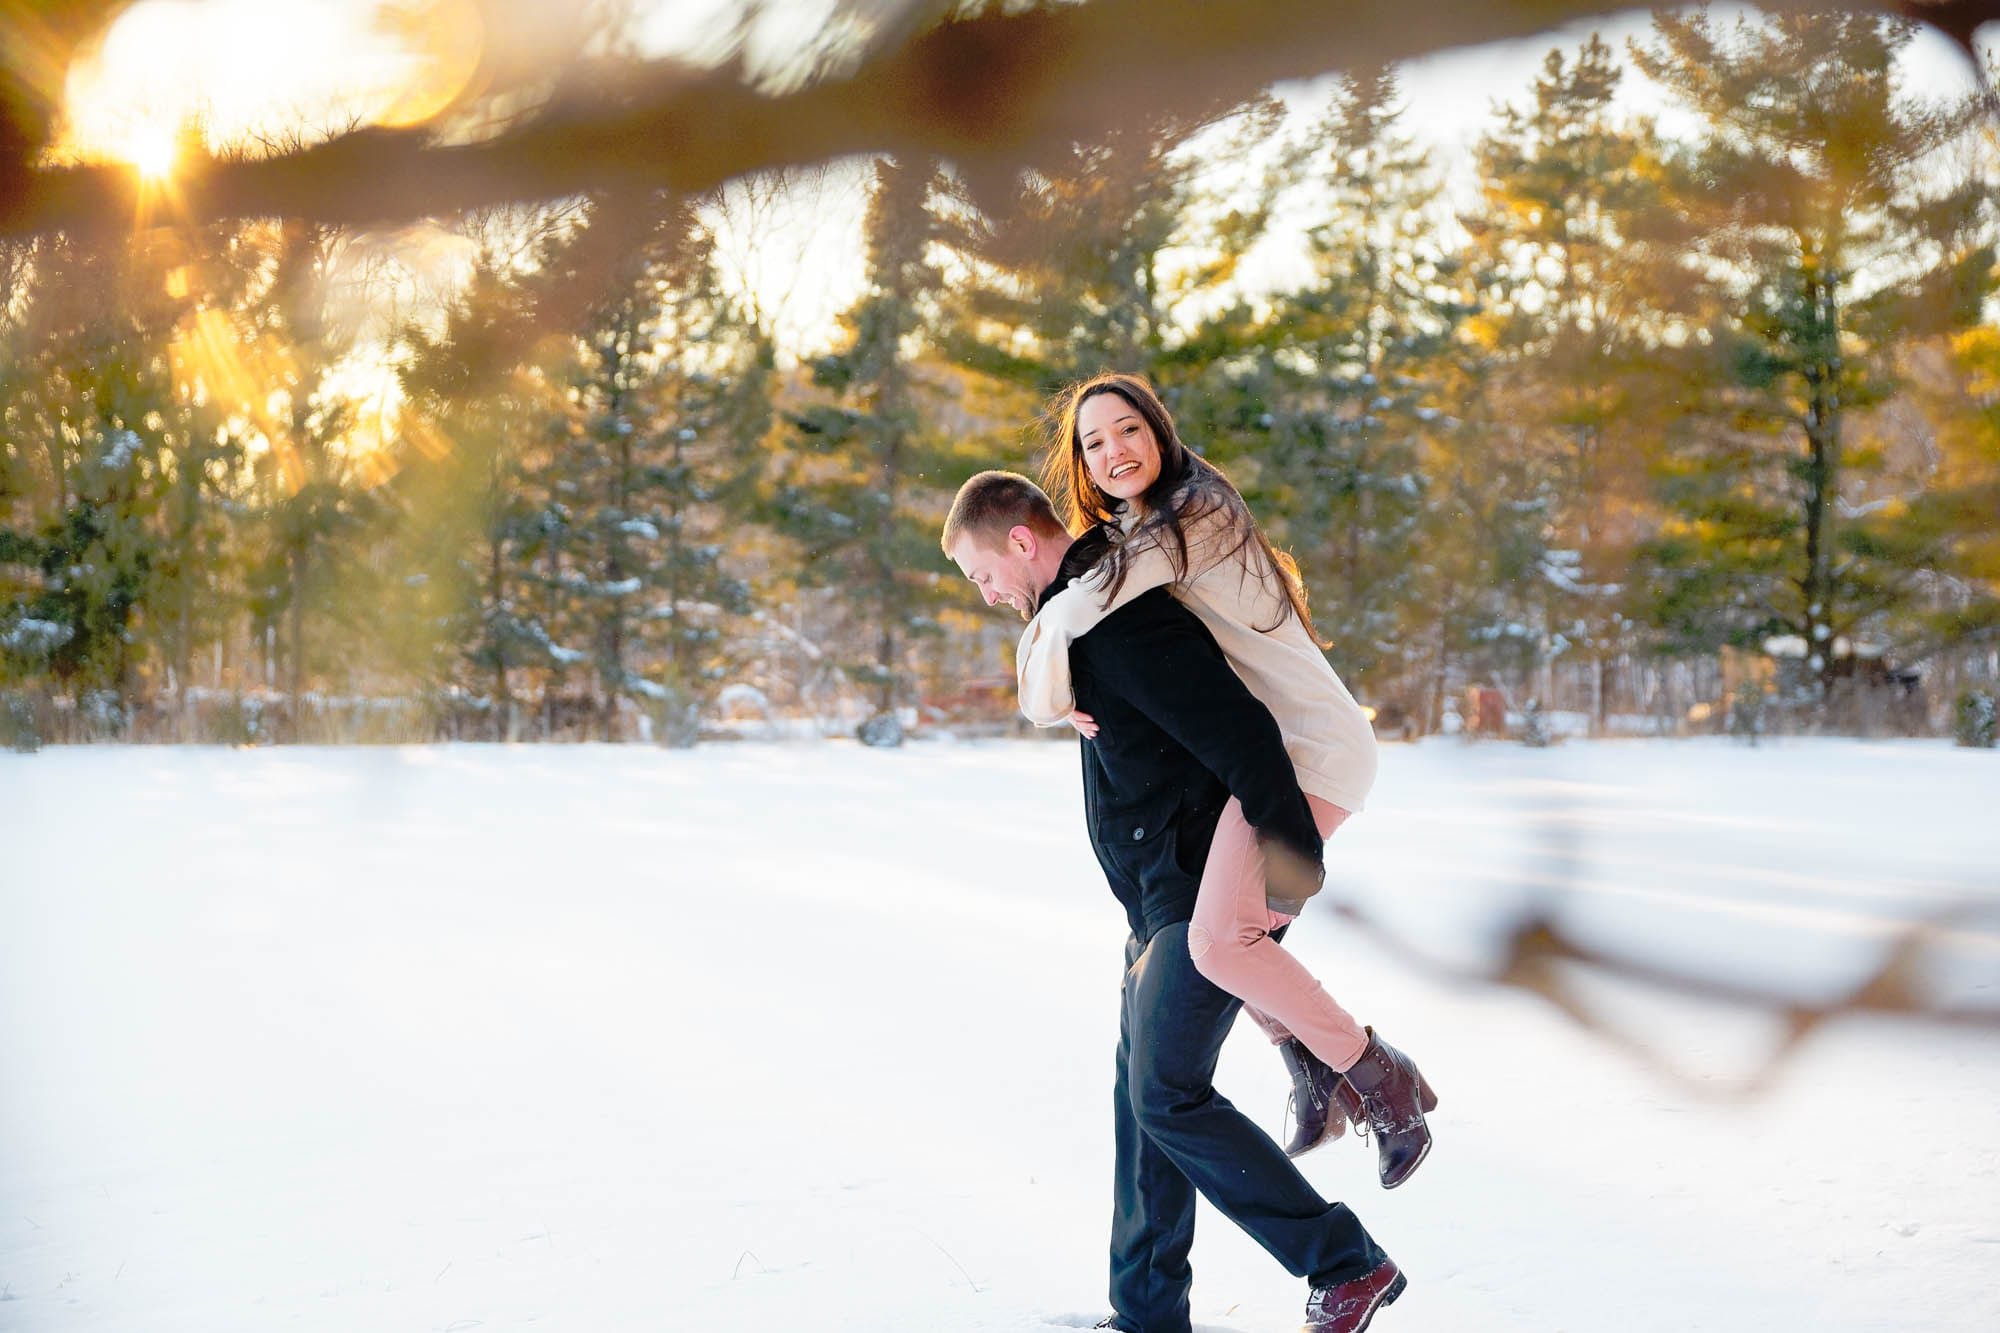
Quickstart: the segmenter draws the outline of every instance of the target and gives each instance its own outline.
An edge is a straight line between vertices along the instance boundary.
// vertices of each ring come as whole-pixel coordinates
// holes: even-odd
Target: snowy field
[[[1088,1325],[1102,1315],[1111,1151],[1108,1106],[1123,925],[1084,842],[1072,745],[930,743],[884,754],[849,745],[258,750],[76,748],[0,758],[0,1331],[123,1333],[497,1329],[1013,1333]],[[2000,1329],[2000,1026],[1875,1016],[1834,1019],[1746,1093],[1781,1032],[1772,1013],[1656,987],[1578,977],[1596,1032],[1535,994],[1466,978],[1493,961],[1497,929],[1537,909],[1585,945],[1669,971],[1823,1001],[1870,975],[1904,922],[1943,920],[1917,985],[1940,1004],[2000,1007],[2000,757],[1932,743],[1574,743],[1543,751],[1435,742],[1388,748],[1374,806],[1330,844],[1330,886],[1290,941],[1352,1010],[1416,1057],[1442,1096],[1435,1153],[1406,1188],[1381,1192],[1368,1147],[1344,1140],[1304,1160],[1316,1186],[1353,1204],[1412,1281],[1377,1333],[1579,1333],[1806,1328],[1825,1333]],[[1195,1249],[1197,1325],[1209,1333],[1294,1330],[1305,1290],[1211,1212]],[[1223,1057],[1222,1090],[1275,1131],[1286,1088],[1277,1061],[1244,1022]],[[1392,943],[1343,921],[1332,902],[1356,905]]]

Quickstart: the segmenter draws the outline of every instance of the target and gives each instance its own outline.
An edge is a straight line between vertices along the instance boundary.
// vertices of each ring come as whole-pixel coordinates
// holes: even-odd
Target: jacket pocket
[[[1098,811],[1095,832],[1099,845],[1113,854],[1132,851],[1149,846],[1175,826],[1178,809],[1178,795],[1172,792],[1164,792],[1128,807]]]

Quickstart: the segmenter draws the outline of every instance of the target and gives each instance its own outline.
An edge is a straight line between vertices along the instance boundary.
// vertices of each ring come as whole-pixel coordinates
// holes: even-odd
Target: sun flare
[[[166,180],[173,171],[176,155],[175,135],[171,129],[159,126],[148,126],[133,133],[123,144],[120,156],[132,165],[144,181],[159,182]]]

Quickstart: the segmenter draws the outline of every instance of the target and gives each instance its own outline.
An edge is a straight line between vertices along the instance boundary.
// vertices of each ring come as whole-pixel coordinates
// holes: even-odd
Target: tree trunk
[[[1834,676],[1832,633],[1832,581],[1829,568],[1833,503],[1837,487],[1839,416],[1837,349],[1838,313],[1831,284],[1822,277],[1816,263],[1809,263],[1806,279],[1810,348],[1804,371],[1807,387],[1806,435],[1808,452],[1803,499],[1806,546],[1806,568],[1803,586],[1806,663],[1816,681],[1817,706],[1824,707]]]
[[[286,663],[287,691],[291,701],[290,731],[292,743],[301,743],[304,732],[304,709],[302,697],[304,646],[304,595],[306,552],[301,546],[293,551],[288,562],[291,585],[290,603],[287,609],[290,623],[290,645]]]
[[[897,471],[899,463],[902,425],[899,420],[891,424],[884,460],[882,531],[878,539],[876,557],[881,619],[878,649],[878,668],[880,672],[878,711],[886,713],[893,710],[896,693],[896,572],[887,555],[892,538],[895,513]]]
[[[630,347],[630,329],[622,329],[610,355],[618,358],[609,365],[610,393],[607,406],[618,439],[611,497],[613,525],[606,536],[605,577],[607,585],[617,585],[623,578],[623,532],[619,525],[629,517],[626,509],[630,496],[631,454],[630,424],[622,417],[625,400],[620,381],[621,369]],[[601,739],[608,742],[616,740],[617,700],[622,696],[625,673],[624,593],[608,593],[608,608],[603,627],[602,650],[599,672],[602,694],[600,720]]]
[[[496,741],[513,741],[514,702],[510,693],[504,644],[496,643],[494,656],[495,720]],[[505,586],[502,542],[493,539],[489,544],[489,599],[497,614],[504,605]]]
[[[1608,662],[1600,651],[1593,657],[1592,686],[1592,736],[1603,737],[1607,731],[1607,701],[1605,685]]]

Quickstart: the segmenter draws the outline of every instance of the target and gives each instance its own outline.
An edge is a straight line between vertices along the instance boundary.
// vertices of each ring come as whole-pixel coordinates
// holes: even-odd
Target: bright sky
[[[1649,9],[1634,9],[1605,19],[1567,24],[1534,37],[1442,52],[1407,65],[1403,74],[1408,103],[1407,120],[1420,137],[1444,150],[1468,149],[1488,123],[1495,102],[1521,100],[1551,47],[1573,51],[1595,31],[1622,56],[1633,39],[1644,40],[1652,23]],[[1945,37],[1923,28],[1901,57],[1906,86],[1925,95],[1956,95],[1970,90],[1976,82],[1969,64]],[[1679,129],[1661,91],[1630,68],[1620,87],[1620,103],[1629,113],[1655,115],[1670,134]],[[1755,17],[1759,11],[1745,4],[1717,4],[1713,8],[1718,23],[1731,23],[1738,17]],[[1990,55],[1997,47],[1990,40],[1984,45]],[[1995,34],[1990,26],[1981,36]]]
[[[140,0],[123,13],[99,45],[71,69],[67,85],[71,144],[88,155],[121,157],[156,175],[168,171],[177,128],[190,117],[203,117],[211,143],[356,123],[420,122],[462,88],[479,53],[480,24],[473,0]],[[758,244],[726,234],[723,250],[790,350],[809,353],[825,343],[835,316],[859,291],[865,168],[836,165],[783,198],[737,196],[724,218],[725,229],[757,219]],[[1573,48],[1595,29],[1618,49],[1647,29],[1647,12],[1639,10],[1525,39],[1440,53],[1405,68],[1406,122],[1447,168],[1462,165],[1497,101],[1520,98],[1550,47]],[[746,6],[739,0],[638,0],[640,42],[648,52],[713,56]],[[801,49],[800,33],[820,33],[837,0],[770,0],[754,10],[746,41],[753,64],[774,62]],[[1943,39],[1926,32],[1905,55],[1912,88],[1940,93],[1969,86],[1970,71]],[[1625,80],[1622,101],[1634,112],[1660,112],[1661,96],[1634,73]],[[1324,88],[1299,84],[1284,90],[1287,100],[1310,114],[1324,102]]]

